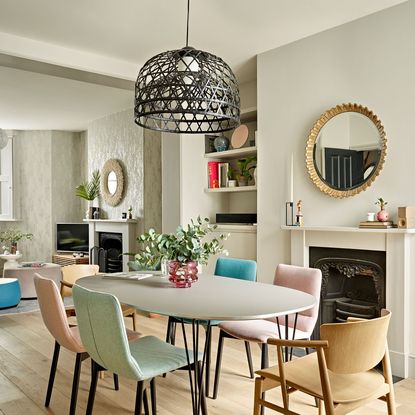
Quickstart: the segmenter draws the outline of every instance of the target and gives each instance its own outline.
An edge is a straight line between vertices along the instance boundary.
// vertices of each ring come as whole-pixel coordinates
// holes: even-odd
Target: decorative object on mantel
[[[134,109],[135,123],[145,128],[161,131],[187,134],[221,132],[233,129],[240,124],[240,101],[238,84],[236,78],[231,69],[221,58],[204,51],[194,49],[188,45],[190,0],[187,2],[187,19],[186,46],[182,49],[164,52],[157,55],[147,61],[140,71],[135,86],[135,105]]]
[[[285,213],[286,217],[286,226],[296,226],[296,223],[294,223],[294,201],[293,203],[294,197],[293,195],[294,191],[294,164],[293,153],[291,153],[289,177],[289,200],[290,201],[286,202],[285,209],[286,209]]]
[[[366,107],[356,104],[349,103],[339,105],[326,111],[314,124],[309,134],[306,149],[306,163],[308,172],[313,183],[323,192],[330,196],[340,198],[353,196],[367,189],[374,181],[380,173],[383,167],[387,150],[386,134],[383,125],[376,115]]]
[[[13,255],[17,255],[21,254],[17,251],[17,243],[22,240],[30,240],[34,237],[32,233],[24,233],[16,228],[10,228],[0,232],[0,242],[7,244],[2,247],[3,249],[4,255],[10,254]]]
[[[394,225],[392,221],[363,221],[359,223],[359,228],[374,229],[385,229],[397,227]]]
[[[101,186],[102,194],[104,199],[107,204],[114,207],[118,205],[123,199],[124,185],[124,173],[123,168],[121,164],[118,160],[114,159],[110,159],[105,162],[102,171],[102,175]]]
[[[94,212],[99,208],[91,206],[95,200],[100,196],[100,174],[99,170],[92,171],[92,178],[90,181],[86,181],[77,186],[75,190],[77,196],[83,198],[89,202],[88,210],[86,212],[86,219],[94,219]]]
[[[132,207],[131,204],[128,208],[128,219],[132,219],[133,218],[132,215]]]
[[[377,220],[381,222],[385,222],[388,221],[389,217],[389,213],[385,210],[385,206],[389,203],[385,201],[384,202],[383,198],[379,198],[375,203],[375,204],[380,206],[380,210],[377,214]]]
[[[415,228],[415,207],[398,207],[398,228]]]
[[[301,210],[302,204],[302,200],[299,200],[297,203],[296,221],[295,225],[298,226],[302,227],[304,224],[303,215]]]
[[[372,222],[376,220],[376,213],[372,212],[368,212],[367,215],[367,221]]]
[[[201,219],[200,215],[197,219],[191,221],[186,227],[179,226],[174,233],[166,234],[157,234],[153,228],[136,239],[144,247],[138,254],[124,254],[127,255],[134,255],[136,262],[145,269],[155,269],[162,261],[166,260],[169,277],[169,281],[177,288],[184,288],[189,287],[198,280],[197,273],[197,264],[207,264],[211,255],[223,253],[227,254],[223,246],[223,242],[227,237],[227,235],[220,234],[218,238],[213,238],[208,241],[203,241],[206,235],[212,232],[216,229],[216,225],[211,225],[208,218]]]

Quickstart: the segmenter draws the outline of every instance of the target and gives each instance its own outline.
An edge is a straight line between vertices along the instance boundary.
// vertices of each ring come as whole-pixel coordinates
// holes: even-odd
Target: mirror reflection
[[[367,189],[379,175],[383,167],[387,151],[387,142],[385,130],[379,118],[366,107],[355,103],[347,103],[338,105],[324,112],[311,128],[307,141],[306,150],[306,162],[307,170],[313,183],[323,192],[332,197],[341,198],[353,196]]]
[[[344,112],[330,119],[321,129],[317,137],[314,149],[314,161],[316,170],[322,179],[330,186],[336,189],[343,190],[351,189],[361,185],[373,174],[381,158],[381,138],[378,129],[371,119],[362,114],[354,112]]]
[[[107,187],[108,185],[108,190],[111,195],[114,195],[117,189],[117,180],[116,173],[113,171],[112,171],[108,174]]]

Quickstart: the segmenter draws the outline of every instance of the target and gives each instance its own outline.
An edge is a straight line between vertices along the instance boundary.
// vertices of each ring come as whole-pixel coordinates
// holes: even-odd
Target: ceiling
[[[36,0],[0,0],[0,53],[62,68],[70,68],[91,74],[90,78],[65,75],[63,71],[50,71],[12,63],[0,68],[0,126],[4,128],[27,129],[63,129],[76,130],[85,129],[89,121],[132,106],[133,92],[127,88],[92,79],[94,74],[133,81],[143,63],[157,52],[183,47],[185,42],[186,0]],[[213,53],[221,57],[233,67],[241,83],[255,79],[257,54],[356,19],[403,2],[402,0],[259,0],[191,0],[190,45]]]

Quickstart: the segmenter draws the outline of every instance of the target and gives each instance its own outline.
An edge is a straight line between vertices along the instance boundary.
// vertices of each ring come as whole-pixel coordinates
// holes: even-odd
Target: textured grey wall
[[[25,232],[29,232],[35,234],[33,240],[19,242],[18,248],[23,254],[23,261],[50,261],[55,249],[54,230],[57,221],[78,222],[82,219],[82,210],[80,200],[74,195],[74,187],[81,181],[82,143],[79,133],[52,131],[16,131],[13,139],[14,169],[14,186],[15,216],[18,222],[0,222],[0,230],[15,226]]]
[[[88,129],[88,177],[96,169],[101,170],[105,162],[110,159],[116,159],[120,161],[124,169],[125,181],[124,196],[120,204],[114,208],[110,206],[101,198],[99,202],[104,218],[119,219],[131,204],[133,211],[133,217],[139,219],[137,234],[151,227],[161,230],[161,133],[144,130],[133,122],[133,110],[129,109],[91,122]]]

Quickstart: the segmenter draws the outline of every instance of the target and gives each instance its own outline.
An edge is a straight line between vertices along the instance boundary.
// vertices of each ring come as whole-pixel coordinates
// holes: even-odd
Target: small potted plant
[[[3,246],[4,251],[8,251],[12,254],[16,254],[17,250],[17,245],[18,241],[25,240],[25,239],[30,240],[33,238],[33,234],[29,233],[24,233],[16,228],[9,228],[4,231],[0,232],[0,241],[8,245]]]
[[[135,255],[135,260],[142,268],[153,269],[163,261],[167,261],[167,269],[169,276],[169,280],[178,288],[190,287],[193,282],[197,281],[198,264],[207,264],[208,260],[211,255],[222,253],[227,254],[223,246],[223,241],[228,236],[220,234],[218,238],[211,238],[207,241],[203,239],[216,229],[216,225],[211,225],[208,218],[203,218],[199,217],[195,220],[193,220],[185,227],[179,226],[174,233],[166,234],[157,234],[153,228],[136,239],[142,247],[140,252]]]
[[[385,222],[388,221],[389,217],[389,213],[385,210],[385,207],[388,203],[382,198],[378,198],[378,199],[375,203],[375,204],[380,206],[380,210],[377,214],[377,220],[381,222]]]
[[[252,181],[253,177],[252,173],[250,172],[252,171],[256,168],[256,164],[252,165],[252,163],[256,161],[256,156],[252,156],[247,158],[237,160],[237,164],[239,169],[239,172],[237,176],[238,178],[238,185],[241,186],[247,186],[250,181]]]
[[[91,180],[82,183],[76,187],[75,192],[76,190],[76,195],[88,201],[88,209],[86,212],[86,219],[94,219],[94,211],[98,210],[100,209],[92,206],[94,200],[100,196],[100,174],[99,170],[93,171]]]
[[[229,165],[227,176],[228,176],[228,187],[236,187],[237,183],[237,182],[235,178],[235,170]]]

